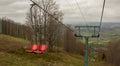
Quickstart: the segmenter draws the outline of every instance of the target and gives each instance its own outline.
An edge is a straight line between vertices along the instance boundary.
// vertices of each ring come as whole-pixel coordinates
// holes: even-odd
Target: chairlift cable
[[[100,35],[102,25],[104,12],[105,6],[105,2],[107,1],[104,0],[103,2],[102,11],[100,19],[100,22],[99,27],[100,25],[98,33]],[[97,38],[97,45],[101,44],[100,43],[101,38],[99,38],[101,37]],[[98,48],[98,47],[97,46],[97,48]]]
[[[73,7],[75,6],[71,4],[67,1],[69,0],[64,0],[70,5],[68,6],[72,6],[70,7],[74,10],[75,7]],[[75,14],[75,11],[74,12]]]
[[[99,32],[100,34],[101,30],[103,19],[105,7],[106,0],[103,1],[102,11],[100,19],[100,25]]]
[[[37,6],[45,12],[52,17],[57,21],[59,21],[57,22],[61,24],[71,31],[74,32],[73,30],[64,24],[51,14],[39,5],[33,1],[31,0],[30,1],[34,4],[32,5],[36,5]]]
[[[75,1],[77,6],[83,18],[86,25],[87,26],[88,26],[87,22],[86,24],[86,19],[82,11],[80,6],[79,5],[78,1],[76,0]],[[88,31],[90,32],[90,29],[87,27]]]
[[[103,19],[104,13],[106,2],[106,0],[104,0],[103,3],[101,15],[100,20],[100,24],[99,25],[100,27],[98,33],[100,35],[102,34],[100,33],[102,28]],[[101,39],[99,38],[101,37],[97,38],[97,42],[99,43]]]
[[[64,0],[70,5],[68,6],[72,6],[70,7],[74,10],[74,7],[76,10],[76,5],[74,4],[70,4],[68,0]],[[79,10],[80,14],[82,13],[81,10],[82,9]],[[87,21],[84,19],[83,17],[84,21]],[[73,11],[74,12],[75,14],[75,11]],[[77,7],[78,9],[78,6]],[[82,15],[81,14],[81,16],[82,16]]]

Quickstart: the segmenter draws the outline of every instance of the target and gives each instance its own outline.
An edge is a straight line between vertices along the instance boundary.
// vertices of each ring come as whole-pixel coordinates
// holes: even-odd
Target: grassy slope
[[[84,57],[83,56],[72,54],[64,52],[54,53],[48,53],[48,52],[44,54],[40,55],[28,53],[24,52],[24,49],[20,49],[24,47],[25,48],[29,43],[30,42],[17,38],[16,38],[9,36],[4,35],[0,35],[0,66],[83,66],[84,60],[83,61]],[[95,63],[91,62],[90,61],[89,66],[103,66],[103,62],[98,62],[96,61]]]

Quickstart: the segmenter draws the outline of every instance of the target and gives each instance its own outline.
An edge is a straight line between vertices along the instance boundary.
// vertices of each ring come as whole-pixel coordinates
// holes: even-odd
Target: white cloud
[[[81,10],[78,9],[77,5],[76,7],[76,4],[75,0],[60,0],[58,1],[62,1],[58,3],[63,6],[62,7],[61,10],[62,10],[65,16],[64,18],[64,22],[69,23],[78,22],[76,21],[80,22],[84,21],[83,14],[87,22],[94,22],[92,21],[97,22],[101,21],[100,20],[101,12],[103,1],[104,0],[77,0],[79,4]],[[119,17],[120,11],[120,7],[119,9],[120,4],[120,0],[106,0],[106,4],[105,8],[104,17],[103,21],[106,22],[120,22],[120,15]],[[83,13],[81,15],[80,11]],[[61,3],[63,2],[64,4]],[[66,1],[66,5],[65,3]]]
[[[9,1],[8,0],[0,0],[0,15],[2,17],[3,16],[4,17],[4,16],[14,20],[14,21],[16,21],[16,22],[21,22],[21,23],[24,23],[25,20],[26,14],[29,8],[29,3],[30,3],[29,0],[9,0]],[[1,4],[1,3],[3,3]],[[2,5],[2,6],[1,6]]]
[[[13,19],[18,22],[22,22],[25,21],[26,12],[27,12],[30,6],[29,7],[30,1],[28,0],[0,0],[0,16],[6,16],[12,19]],[[86,21],[90,22],[95,21],[93,22],[98,22],[100,20],[101,10],[103,2],[103,0],[77,0],[81,9],[81,10],[83,14],[86,19]],[[64,23],[72,23],[83,22],[84,20],[82,14],[81,15],[80,11],[76,5],[76,4],[75,0],[55,0],[57,3],[58,4],[60,5],[60,9],[64,14]],[[120,11],[120,7],[119,9],[120,4],[120,0],[106,0],[106,4],[105,8],[104,19],[103,21],[108,22],[114,21],[115,22],[120,22],[120,15],[119,17]]]
[[[28,11],[26,10],[17,10],[16,13],[26,13]]]
[[[18,1],[11,3],[10,7],[11,6],[29,6],[29,1],[25,1],[27,0],[23,1]]]

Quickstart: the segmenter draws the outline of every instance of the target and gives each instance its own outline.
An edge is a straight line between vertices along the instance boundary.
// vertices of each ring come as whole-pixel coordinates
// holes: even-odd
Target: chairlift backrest
[[[38,48],[38,50],[43,51],[45,51],[47,47],[46,45],[39,45]]]
[[[37,50],[38,46],[37,44],[31,44],[30,47],[32,50]]]

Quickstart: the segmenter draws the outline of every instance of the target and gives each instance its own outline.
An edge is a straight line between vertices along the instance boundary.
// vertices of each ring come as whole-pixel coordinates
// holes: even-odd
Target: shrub
[[[120,66],[120,62],[119,64],[120,58],[120,40],[116,40],[118,41],[111,42],[108,44],[107,57],[107,62],[110,63],[111,63],[116,66]]]

